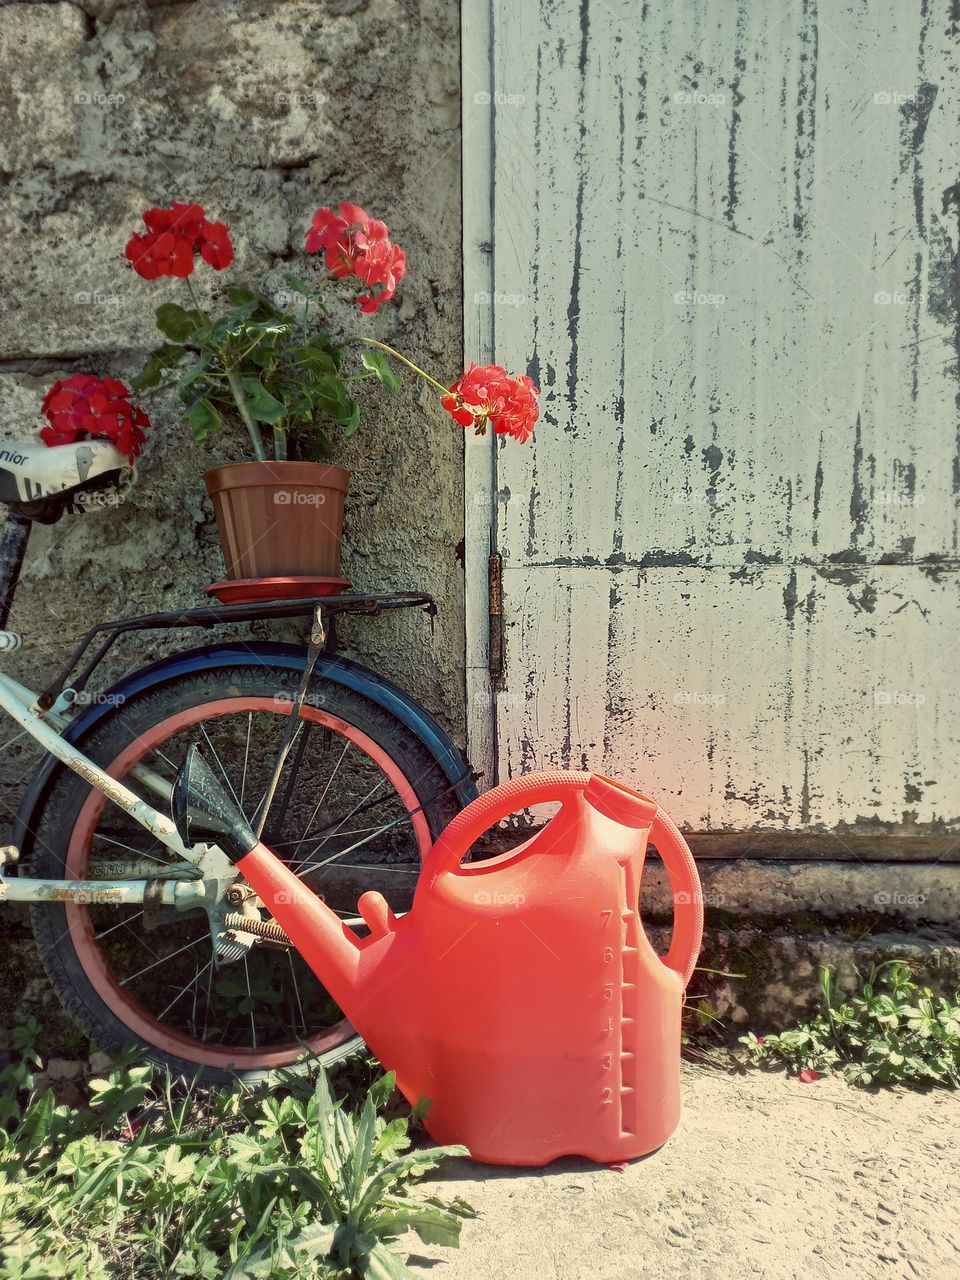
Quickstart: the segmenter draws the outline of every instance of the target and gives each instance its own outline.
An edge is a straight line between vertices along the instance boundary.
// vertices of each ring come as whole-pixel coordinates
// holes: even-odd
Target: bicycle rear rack
[[[150,614],[98,624],[84,633],[61,671],[39,696],[37,705],[44,710],[49,709],[69,683],[78,692],[84,689],[92,674],[120,636],[133,632],[185,628],[209,628],[273,619],[312,618],[318,608],[334,623],[338,614],[345,613],[374,616],[384,611],[405,608],[421,608],[433,620],[438,610],[431,595],[419,593],[392,592],[363,594],[355,593],[309,597],[293,600],[264,601],[215,606],[204,606],[183,610]],[[70,679],[99,636],[104,637],[75,678]],[[327,650],[335,645],[335,625],[327,628]]]

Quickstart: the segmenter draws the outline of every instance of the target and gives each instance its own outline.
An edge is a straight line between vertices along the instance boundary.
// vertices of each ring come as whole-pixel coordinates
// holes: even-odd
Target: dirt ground
[[[692,1280],[763,1277],[767,1280],[871,1280],[875,1277],[933,1280],[960,1279],[960,1097],[945,1090],[922,1094],[899,1090],[869,1094],[828,1078],[806,1086],[784,1076],[752,1071],[742,1076],[684,1064],[684,1114],[678,1133],[658,1152],[621,1172],[575,1160],[560,1161],[540,1172],[509,1170],[454,1160],[436,1174],[437,1192],[464,1196],[480,1215],[465,1224],[460,1250],[423,1248],[410,1259],[439,1280]]]

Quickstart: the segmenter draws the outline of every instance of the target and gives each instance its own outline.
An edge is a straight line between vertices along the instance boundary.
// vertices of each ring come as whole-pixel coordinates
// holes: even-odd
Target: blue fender
[[[212,670],[222,666],[280,666],[302,674],[306,649],[297,645],[272,642],[251,643],[228,643],[196,648],[160,660],[137,671],[115,684],[73,721],[63,736],[67,742],[76,743],[102,720],[114,713],[119,698],[126,700],[185,675]],[[451,738],[424,708],[391,681],[343,657],[321,655],[316,664],[315,675],[361,694],[389,713],[416,735],[436,759],[463,806],[479,795],[470,768]],[[53,756],[46,756],[35,771],[22,797],[14,822],[12,842],[25,855],[33,835],[34,819],[54,773],[62,766]]]

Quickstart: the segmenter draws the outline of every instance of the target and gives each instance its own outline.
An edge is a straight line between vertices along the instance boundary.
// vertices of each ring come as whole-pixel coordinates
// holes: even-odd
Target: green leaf
[[[171,303],[163,303],[155,311],[157,328],[169,338],[178,343],[184,343],[191,337],[206,323],[204,317],[199,310],[187,310],[177,304]]]
[[[364,1280],[411,1280],[419,1274],[409,1268],[398,1256],[384,1245],[378,1242],[363,1256],[358,1259],[355,1264]]]
[[[308,282],[298,275],[291,273],[285,273],[283,278],[292,289],[304,295],[311,295],[315,290],[316,286]]]
[[[274,423],[287,416],[287,406],[270,393],[256,377],[242,377],[241,383],[247,395],[247,407],[252,417],[257,421],[268,423]]]
[[[372,1218],[365,1226],[368,1231],[374,1232],[381,1237],[397,1236],[409,1229],[414,1230],[423,1243],[456,1248],[459,1244],[462,1223],[458,1217],[444,1206],[412,1203],[408,1206],[389,1210]]]
[[[178,392],[182,393],[195,383],[209,367],[213,360],[213,354],[208,352],[203,354],[187,371],[181,378],[177,385]]]
[[[131,385],[134,390],[142,390],[159,385],[166,370],[175,366],[183,357],[185,353],[185,347],[179,344],[165,343],[149,354],[147,361],[141,370],[134,378]]]
[[[352,437],[358,429],[360,424],[360,409],[358,404],[350,398],[347,402],[347,409],[346,416],[340,419],[341,425],[344,427],[344,431],[347,438]]]
[[[255,302],[268,301],[263,296],[254,290],[242,287],[230,286],[226,291],[230,302],[236,306],[241,307],[250,302]]]
[[[319,346],[313,343],[306,343],[292,351],[291,355],[294,362],[305,370],[320,373],[335,373],[340,366],[335,355],[329,348]]]
[[[195,438],[199,441],[203,440],[212,431],[219,429],[222,424],[221,415],[208,399],[202,399],[195,403],[187,412],[186,416],[194,430]]]
[[[402,379],[393,369],[386,354],[376,349],[365,349],[361,355],[361,361],[365,368],[375,375],[389,393],[394,394],[402,388]]]

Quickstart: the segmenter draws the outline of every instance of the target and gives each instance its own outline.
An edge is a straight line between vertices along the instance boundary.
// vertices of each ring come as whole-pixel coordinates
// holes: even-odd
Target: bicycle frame
[[[2,875],[3,857],[0,852],[0,901],[140,904],[151,894],[150,902],[185,909],[200,905],[212,909],[237,877],[236,867],[215,843],[185,847],[170,818],[99,767],[63,736],[71,721],[67,712],[117,638],[132,631],[227,625],[266,618],[314,617],[299,696],[290,704],[292,729],[318,656],[326,644],[327,634],[320,611],[333,621],[341,611],[370,615],[397,608],[420,607],[432,617],[435,609],[431,596],[411,593],[384,593],[201,607],[98,624],[82,636],[63,670],[48,687],[39,693],[0,673],[0,711],[5,711],[51,755],[85,779],[169,849],[181,861],[163,865],[147,861],[101,861],[92,865],[104,878],[67,881]],[[131,768],[129,776],[168,803],[173,785],[142,763]],[[23,551],[23,530],[13,529],[18,536],[5,563],[0,563],[0,580],[16,574]],[[17,649],[22,641],[12,632],[0,631],[0,649]],[[0,626],[4,623],[12,592],[0,590]],[[278,754],[271,786],[275,787],[289,743],[287,739]],[[109,877],[124,872],[122,880]]]
[[[42,712],[37,705],[37,694],[6,675],[0,674],[0,708],[24,728],[40,745],[119,806],[179,858],[184,866],[199,872],[201,879],[169,880],[161,886],[159,901],[186,909],[209,899],[212,886],[203,881],[230,882],[237,876],[233,862],[215,845],[202,844],[188,848],[182,843],[172,820],[112,777],[61,736],[63,719],[58,711]],[[7,879],[0,874],[0,901],[108,903],[119,905],[142,903],[150,880],[96,881],[45,880],[19,876]],[[167,876],[178,874],[176,866],[162,867]],[[161,879],[154,873],[149,879]]]

